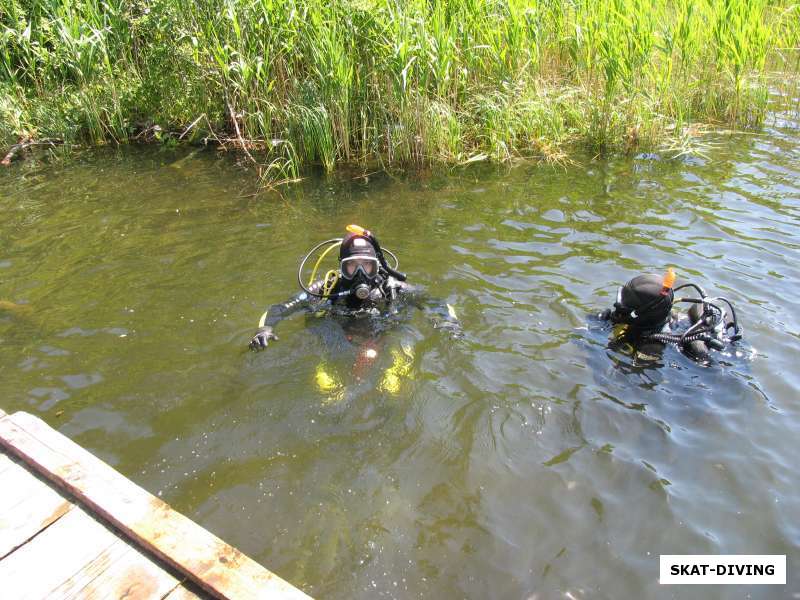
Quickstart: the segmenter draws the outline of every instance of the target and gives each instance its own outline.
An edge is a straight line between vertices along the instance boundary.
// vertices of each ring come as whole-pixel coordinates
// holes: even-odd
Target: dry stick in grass
[[[206,117],[205,113],[203,113],[188,126],[178,138],[178,140],[181,140],[199,121],[205,117]]]
[[[63,140],[57,139],[45,139],[37,141],[29,138],[21,141],[11,147],[3,159],[0,164],[4,166],[10,166],[12,161],[19,152],[30,147],[45,145],[53,147],[64,142]]]
[[[244,140],[242,137],[239,126],[236,112],[233,109],[230,103],[227,103],[230,115],[232,120],[239,144],[242,149],[248,158],[258,167],[258,163],[253,157],[250,153],[247,148]]]
[[[146,141],[150,140],[155,139],[157,134],[163,131],[161,127],[157,124],[153,124],[143,129],[132,138],[137,141],[143,138]]]

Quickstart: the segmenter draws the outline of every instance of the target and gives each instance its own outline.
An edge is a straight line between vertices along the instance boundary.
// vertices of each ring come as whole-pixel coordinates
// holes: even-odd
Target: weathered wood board
[[[116,600],[124,598],[126,600],[147,600],[164,598],[180,585],[180,581],[133,547],[129,546],[123,539],[120,543],[111,545],[51,592],[51,597],[67,600]]]
[[[163,600],[197,600],[198,596],[184,587],[182,584],[171,591]]]
[[[12,467],[0,473],[3,491],[0,495],[0,559],[24,544],[31,538],[67,513],[74,506],[58,493],[19,465],[11,463]]]
[[[75,496],[81,508],[107,521],[132,542],[166,563],[193,583],[218,598],[309,599],[305,594],[258,564],[130,481],[100,460],[32,415],[19,412],[0,419],[0,446],[48,479],[61,489]],[[105,540],[97,542],[104,547],[93,556],[83,557],[83,563],[71,573],[81,581],[92,581],[104,573],[109,575],[126,563],[113,567],[123,559],[103,556],[103,552],[120,552]],[[27,549],[53,530],[47,538],[58,541],[58,532],[67,527],[71,527],[81,511],[75,508],[0,563],[0,581],[4,581],[5,563],[20,561],[34,551]],[[194,595],[178,586],[177,581],[159,597],[187,598]],[[81,575],[77,574],[84,568],[89,569]],[[91,573],[99,574],[91,580]]]
[[[113,546],[128,547],[124,542],[80,509],[76,508],[68,513],[21,547],[0,561],[0,579],[3,583],[3,590],[10,591],[15,600],[41,599],[47,597],[60,585],[82,569],[85,565],[104,553],[110,552]]]
[[[13,460],[4,452],[0,452],[0,473],[1,473],[8,469],[13,467],[18,464],[18,463]]]

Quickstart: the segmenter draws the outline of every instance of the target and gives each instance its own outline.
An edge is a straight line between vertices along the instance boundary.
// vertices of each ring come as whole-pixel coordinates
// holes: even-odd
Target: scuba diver
[[[301,261],[298,270],[298,280],[301,290],[285,302],[272,305],[261,317],[258,328],[249,345],[251,349],[258,350],[267,347],[270,341],[279,339],[273,330],[279,322],[297,312],[302,311],[320,316],[331,316],[340,323],[348,346],[357,346],[353,370],[355,378],[360,379],[366,368],[378,355],[374,331],[400,313],[402,309],[409,306],[426,309],[434,315],[434,326],[449,331],[452,336],[459,337],[462,330],[452,305],[431,301],[421,289],[406,282],[406,275],[397,270],[399,264],[396,256],[389,249],[383,249],[373,233],[357,225],[348,225],[346,236],[324,241],[313,247]],[[403,344],[401,349],[392,349],[393,363],[385,372],[379,388],[394,393],[399,389],[400,380],[410,372],[413,355],[410,344]],[[317,385],[322,391],[330,392],[343,386],[325,369],[319,366],[316,376]],[[322,279],[316,277],[317,271],[327,255],[338,246],[338,268],[329,270]],[[304,282],[303,271],[307,262],[316,252],[320,253],[307,284]],[[388,263],[385,253],[393,259],[393,266]]]
[[[607,309],[596,316],[600,319],[614,324],[613,343],[618,344],[629,344],[647,354],[651,354],[669,344],[676,346],[681,352],[700,362],[708,360],[711,350],[720,351],[742,338],[742,333],[733,304],[723,296],[709,297],[701,287],[693,283],[686,283],[674,288],[675,274],[671,267],[664,277],[652,274],[645,274],[635,277],[619,288],[613,309]],[[700,297],[675,297],[675,292],[689,288],[693,289]],[[673,307],[677,303],[689,304],[686,317],[682,317]]]

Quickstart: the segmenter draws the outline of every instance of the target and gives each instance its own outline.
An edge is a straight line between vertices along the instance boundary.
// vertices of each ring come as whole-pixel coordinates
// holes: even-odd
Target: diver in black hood
[[[615,342],[627,342],[637,347],[651,349],[668,344],[675,345],[680,351],[697,360],[707,360],[711,350],[724,350],[727,345],[739,340],[742,336],[735,309],[729,300],[720,296],[710,298],[701,287],[692,283],[687,283],[674,288],[675,272],[670,268],[664,277],[652,274],[639,275],[619,288],[613,309],[607,309],[597,316],[620,327],[615,327]],[[675,292],[692,287],[700,297],[675,297]],[[673,307],[678,303],[690,304],[686,320]]]
[[[266,347],[270,340],[278,340],[273,330],[278,322],[296,312],[303,310],[316,312],[322,310],[337,314],[358,317],[383,314],[392,304],[401,300],[419,307],[430,304],[419,289],[406,283],[406,274],[397,271],[398,261],[394,254],[387,250],[382,249],[376,237],[369,231],[357,225],[348,225],[346,236],[321,242],[311,250],[301,262],[298,271],[298,281],[302,290],[283,303],[272,305],[262,316],[257,330],[250,343],[250,347],[255,350]],[[460,326],[454,310],[449,304],[444,311],[441,306],[433,307],[438,316],[437,325],[456,336],[460,335]],[[330,271],[321,279],[315,279],[317,269],[327,254],[339,246],[339,269]],[[310,256],[323,249],[314,268],[308,286],[303,281],[303,269]],[[394,259],[394,266],[388,265],[384,251]]]

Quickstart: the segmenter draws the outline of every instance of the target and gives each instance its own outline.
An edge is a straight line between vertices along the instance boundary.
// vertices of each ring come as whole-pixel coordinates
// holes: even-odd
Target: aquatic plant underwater
[[[629,151],[662,143],[681,144],[696,123],[745,128],[759,126],[765,114],[769,90],[799,71],[800,5],[784,0],[598,0],[452,0],[338,0],[157,0],[153,2],[112,0],[5,0],[0,18],[0,138],[48,137],[92,143],[128,141],[132,139],[210,141],[256,153],[266,179],[296,177],[303,164],[319,164],[329,171],[342,162],[398,166],[536,157],[556,161],[568,158],[572,150]]]

